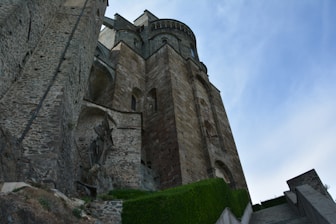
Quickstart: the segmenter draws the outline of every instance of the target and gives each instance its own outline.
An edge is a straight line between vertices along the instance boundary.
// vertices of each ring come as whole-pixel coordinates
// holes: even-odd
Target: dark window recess
[[[136,99],[132,94],[131,104],[131,108],[132,110],[136,111]]]

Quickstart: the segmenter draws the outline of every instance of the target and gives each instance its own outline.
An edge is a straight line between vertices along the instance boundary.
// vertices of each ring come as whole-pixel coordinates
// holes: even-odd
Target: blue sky
[[[116,12],[132,22],[147,9],[160,18],[173,18],[185,23],[195,32],[200,60],[207,66],[210,80],[220,90],[229,119],[253,202],[256,203],[282,195],[288,188],[286,184],[287,180],[311,169],[315,168],[323,182],[330,186],[329,191],[336,199],[336,121],[336,1],[332,0],[185,0],[145,0],[141,1],[121,0],[110,0],[106,16],[113,18]]]

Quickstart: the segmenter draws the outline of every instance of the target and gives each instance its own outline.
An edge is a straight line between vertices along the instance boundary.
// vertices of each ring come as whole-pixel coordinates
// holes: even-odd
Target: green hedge
[[[248,194],[246,190],[231,190],[228,186],[222,179],[217,178],[215,179],[210,179],[191,184],[169,189],[164,191],[158,192],[143,196],[138,197],[124,201],[123,205],[122,220],[122,224],[149,224],[153,223],[168,224],[183,224],[188,223],[195,224],[199,223],[206,224],[212,224],[216,222],[225,207],[229,207],[234,214],[238,217],[241,217],[246,206],[249,200]]]

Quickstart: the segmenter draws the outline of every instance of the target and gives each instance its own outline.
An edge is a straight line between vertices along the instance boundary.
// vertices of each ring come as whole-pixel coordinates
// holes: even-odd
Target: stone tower
[[[101,31],[95,59],[95,63],[90,78],[89,88],[91,92],[86,96],[88,101],[109,108],[117,109],[129,114],[141,113],[141,149],[139,153],[141,166],[140,171],[141,187],[148,188],[152,187],[165,188],[197,181],[203,179],[214,177],[221,177],[234,188],[247,188],[244,176],[226,113],[218,89],[210,83],[207,73],[207,68],[199,59],[197,51],[195,35],[187,25],[179,21],[171,19],[160,19],[147,10],[132,23],[117,14],[114,19],[104,18],[105,28]]]

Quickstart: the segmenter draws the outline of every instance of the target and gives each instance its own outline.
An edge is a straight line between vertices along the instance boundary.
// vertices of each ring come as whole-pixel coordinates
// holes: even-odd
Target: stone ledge
[[[336,204],[331,200],[319,192],[315,190],[308,185],[297,186],[296,191],[298,202],[297,202],[300,213],[304,213],[301,215],[306,215],[310,221],[314,223],[325,224],[329,224],[336,223]]]

